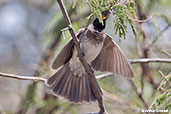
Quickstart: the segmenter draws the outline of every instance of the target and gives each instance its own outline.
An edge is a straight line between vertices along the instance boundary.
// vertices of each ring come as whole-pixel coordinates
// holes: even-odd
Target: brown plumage
[[[67,99],[72,102],[78,103],[79,102],[86,102],[95,101],[96,99],[95,95],[94,95],[92,86],[87,73],[86,73],[84,68],[79,60],[78,55],[76,48],[72,39],[64,46],[64,47],[59,53],[53,63],[52,66],[53,69],[57,69],[57,72],[50,77],[47,82],[47,83],[49,87],[52,91],[54,95],[58,95],[63,97]],[[106,35],[104,31],[105,25],[105,18],[103,26],[97,19],[92,23],[94,24],[89,25],[87,29],[84,34],[84,36],[80,38],[84,30],[85,29],[80,29],[77,34],[76,34],[80,42],[80,46],[83,51],[84,52],[86,61],[96,70],[104,72],[112,72],[119,75],[123,76],[127,78],[131,78],[135,76],[134,75],[130,65],[127,60],[127,59],[118,46],[109,35]],[[101,91],[99,86],[99,91]]]
[[[91,64],[94,69],[99,71],[106,72],[104,71],[110,72],[114,72],[112,73],[117,74],[123,76],[127,78],[133,78],[134,76],[133,72],[129,63],[128,62],[127,58],[126,57],[123,53],[119,47],[109,35],[106,35],[105,41],[103,45],[103,47],[100,53],[95,60],[93,60]]]
[[[70,70],[68,63],[61,68],[55,74],[49,78],[47,83],[51,86],[48,86],[53,90],[53,94],[62,96],[67,99],[71,102],[75,102],[76,103],[85,101],[86,102],[95,101],[96,99],[92,91],[92,87],[87,75],[87,74],[82,75],[81,77],[73,75],[73,74]]]

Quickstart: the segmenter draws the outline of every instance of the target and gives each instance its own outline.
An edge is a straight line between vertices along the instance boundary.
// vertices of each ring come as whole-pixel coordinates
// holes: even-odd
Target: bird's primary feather
[[[126,57],[121,50],[117,44],[113,41],[112,37],[111,37],[108,35],[106,35],[105,42],[104,41],[103,47],[100,53],[94,61],[92,61],[91,66],[96,70],[104,72],[114,72],[112,73],[117,74],[127,78],[131,78],[135,76],[134,75],[130,65]]]

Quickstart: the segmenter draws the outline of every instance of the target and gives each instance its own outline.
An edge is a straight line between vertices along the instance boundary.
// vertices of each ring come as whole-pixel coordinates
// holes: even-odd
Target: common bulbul
[[[108,17],[109,13],[106,11],[102,12],[102,16],[103,24],[99,22],[99,20],[97,17],[87,28],[85,32],[84,30],[85,28],[80,29],[76,34],[77,37],[80,43],[80,47],[84,54],[84,56],[87,62],[94,70],[98,71],[107,72],[111,72],[115,74],[120,75],[127,78],[131,78],[135,76],[134,75],[130,65],[126,57],[121,50],[118,45],[114,42],[113,38],[106,34],[104,30],[106,25],[106,21]],[[67,99],[72,102],[77,103],[95,101],[96,99],[95,95],[93,92],[93,88],[90,82],[90,80],[82,64],[79,59],[77,50],[73,40],[71,39],[63,48],[58,54],[53,63],[52,64],[52,68],[58,70],[48,79],[47,83],[54,95],[61,96]]]

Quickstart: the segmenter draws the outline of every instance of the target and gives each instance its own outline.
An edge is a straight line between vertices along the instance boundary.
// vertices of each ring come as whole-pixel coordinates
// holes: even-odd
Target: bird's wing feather
[[[108,72],[114,72],[112,73],[117,74],[127,78],[131,78],[135,76],[134,75],[130,65],[126,57],[123,53],[119,47],[113,40],[109,35],[106,35],[106,38],[102,49],[100,53],[96,58],[91,64],[94,69],[99,71]]]
[[[69,61],[72,56],[72,51],[74,44],[73,40],[71,39],[64,47],[58,54],[55,59],[53,63],[52,64],[52,68],[54,69],[58,69],[58,68],[66,63],[68,62],[66,61]]]
[[[58,54],[55,59],[53,63],[52,62],[52,67],[53,69],[57,69],[61,66],[65,64],[71,59],[72,55],[72,50],[74,46],[74,41],[71,39],[62,49]],[[81,34],[82,34],[84,29],[80,29],[76,34],[78,39],[80,38]]]

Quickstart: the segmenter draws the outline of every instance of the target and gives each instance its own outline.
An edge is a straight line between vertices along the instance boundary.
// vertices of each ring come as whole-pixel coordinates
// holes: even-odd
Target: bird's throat
[[[94,29],[100,32],[105,29],[106,22],[104,21],[106,20],[103,20],[103,24],[99,22],[100,21],[96,18],[93,23],[93,25]]]

